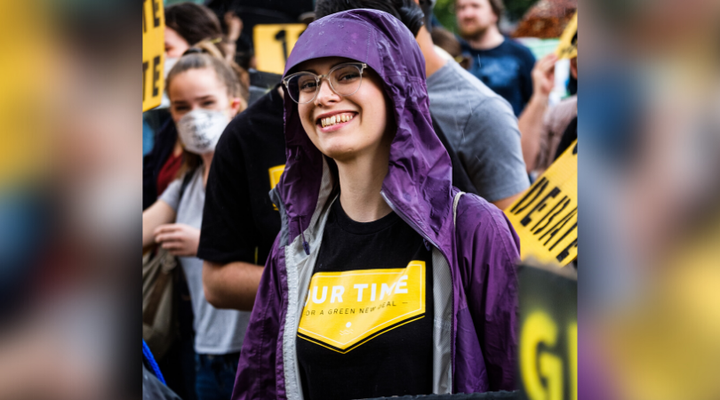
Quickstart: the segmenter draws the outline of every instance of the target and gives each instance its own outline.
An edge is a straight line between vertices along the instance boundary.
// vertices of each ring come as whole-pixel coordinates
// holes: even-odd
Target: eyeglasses
[[[355,94],[360,88],[364,69],[368,67],[366,63],[345,63],[333,67],[327,74],[319,75],[305,71],[292,74],[285,78],[283,82],[286,87],[291,98],[298,104],[305,104],[311,102],[316,98],[322,79],[326,78],[330,85],[331,90],[338,95],[343,96],[349,96]]]

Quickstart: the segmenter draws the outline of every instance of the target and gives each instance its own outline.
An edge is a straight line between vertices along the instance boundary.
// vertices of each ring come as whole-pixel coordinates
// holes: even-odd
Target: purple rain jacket
[[[517,302],[517,281],[515,263],[519,256],[519,239],[503,213],[493,205],[474,195],[457,196],[459,191],[451,185],[452,170],[449,156],[433,131],[426,88],[424,58],[412,34],[399,20],[384,12],[359,9],[327,16],[312,23],[298,40],[288,60],[285,75],[301,62],[322,57],[345,57],[365,63],[381,76],[394,107],[397,131],[391,146],[389,171],[383,182],[381,194],[392,209],[433,247],[434,342],[433,393],[465,393],[515,389]],[[279,183],[270,195],[281,212],[282,225],[264,270],[241,353],[232,399],[303,399],[295,346],[297,330],[314,265],[320,248],[334,181],[325,158],[309,139],[302,127],[296,105],[285,93],[286,168]],[[454,199],[457,203],[457,227],[454,223]]]

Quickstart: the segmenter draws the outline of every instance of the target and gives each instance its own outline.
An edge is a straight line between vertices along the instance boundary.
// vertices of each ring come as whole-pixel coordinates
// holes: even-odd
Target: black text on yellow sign
[[[300,36],[307,26],[304,24],[261,24],[254,27],[253,35],[254,41],[257,70],[279,74],[283,74],[287,59],[292,49]]]
[[[162,0],[143,0],[143,23],[142,27],[143,31],[143,112],[155,107],[160,104],[164,88],[164,31],[165,27],[164,14],[164,8]]]
[[[577,400],[577,281],[575,277],[560,276],[546,269],[522,266],[520,270],[520,331],[518,347],[519,371],[524,395],[527,400]]]
[[[577,257],[578,245],[577,159],[577,139],[538,179],[521,198],[505,210],[506,215],[517,232],[521,242],[521,259],[525,260],[532,257],[544,263],[557,263],[561,266],[566,265]]]
[[[577,47],[578,25],[578,15],[577,11],[566,27],[560,39],[560,43],[556,50],[556,54],[560,59],[577,57]]]

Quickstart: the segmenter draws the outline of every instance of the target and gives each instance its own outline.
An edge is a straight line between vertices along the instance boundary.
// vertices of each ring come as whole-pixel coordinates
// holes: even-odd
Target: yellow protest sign
[[[556,51],[556,55],[561,59],[567,58],[569,59],[577,57],[577,41],[578,19],[577,11],[566,27],[560,39],[560,43]]]
[[[255,54],[258,70],[268,72],[279,74],[283,74],[287,59],[291,52],[300,35],[307,27],[305,24],[261,24],[255,26],[253,31]]]
[[[562,266],[567,264],[577,257],[577,243],[578,236],[577,223],[578,219],[577,210],[577,139],[538,179],[521,198],[505,210],[506,215],[519,235],[522,261],[532,257],[543,263],[558,263]]]
[[[519,268],[520,291],[519,296],[520,309],[518,354],[521,390],[524,394],[523,398],[529,400],[577,400],[577,276],[574,269],[564,269],[537,267],[522,265]]]
[[[164,13],[164,8],[162,0],[143,0],[143,23],[142,27],[143,31],[143,112],[155,107],[160,104],[164,88],[164,32],[165,28]]]
[[[59,141],[62,135],[51,135],[58,130],[53,124],[57,119],[59,107],[56,100],[66,95],[62,90],[63,74],[68,72],[60,68],[51,67],[60,60],[67,49],[54,31],[55,27],[51,7],[40,1],[29,0],[4,2],[0,14],[0,25],[6,34],[0,36],[0,47],[4,50],[0,61],[0,125],[4,126],[0,131],[0,200],[11,199],[17,184],[26,184],[30,181],[49,172],[49,162],[58,151],[53,145],[55,136]],[[3,238],[5,244],[13,243]]]

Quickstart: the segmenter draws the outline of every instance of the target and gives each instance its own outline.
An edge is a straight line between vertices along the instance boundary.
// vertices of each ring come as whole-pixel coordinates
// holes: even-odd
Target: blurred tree
[[[455,0],[437,0],[436,4],[433,11],[435,15],[438,20],[445,28],[454,33],[458,32],[457,31],[457,26],[455,16],[455,12],[454,6]]]
[[[512,22],[516,22],[520,20],[528,10],[531,7],[535,4],[537,0],[509,0],[505,1],[506,9],[506,15],[508,19]]]

